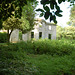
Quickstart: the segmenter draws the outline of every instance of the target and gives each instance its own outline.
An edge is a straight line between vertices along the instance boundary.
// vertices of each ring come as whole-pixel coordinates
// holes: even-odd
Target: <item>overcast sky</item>
[[[69,2],[65,2],[60,4],[60,8],[63,12],[62,15],[64,16],[60,17],[57,17],[58,24],[56,25],[59,25],[63,27],[68,26],[66,23],[67,23],[68,20],[69,22],[70,9],[72,8],[68,6],[71,4]],[[40,4],[40,0],[36,0],[39,1],[39,6],[38,4],[37,8],[42,8],[42,5]],[[40,18],[45,19],[42,17],[37,16],[36,18]],[[49,20],[46,21],[49,22]],[[38,12],[38,14],[39,14],[39,13]]]

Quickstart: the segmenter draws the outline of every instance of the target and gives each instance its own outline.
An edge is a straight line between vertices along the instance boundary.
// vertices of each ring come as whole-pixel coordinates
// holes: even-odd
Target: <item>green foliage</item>
[[[6,43],[7,41],[7,33],[0,33],[0,43]]]
[[[0,51],[2,54],[0,56],[0,75],[34,75],[35,72],[37,72],[37,70],[36,66],[32,66],[34,65],[30,63],[31,62],[26,61],[28,57],[25,52],[19,51],[7,51],[3,50],[1,51],[0,49]]]
[[[70,39],[75,39],[75,27],[71,26],[66,27],[62,28],[61,26],[57,26],[57,39],[63,39],[61,38]]]
[[[62,55],[67,55],[71,54],[71,52],[75,50],[75,46],[74,48],[75,43],[73,41],[69,41],[65,40],[67,41],[63,40],[62,41],[60,40],[50,40],[44,39],[46,40],[39,39],[41,40],[35,41],[31,42],[33,41],[23,42],[22,42],[14,44],[12,44],[6,47],[8,48],[5,48],[9,51],[17,51],[21,50],[27,52],[27,53],[36,54],[48,54],[54,56],[55,55],[64,56]]]
[[[3,25],[4,29],[8,30],[9,29],[11,30],[18,29],[22,26],[20,26],[22,22],[21,22],[19,18],[15,18],[13,15],[12,17],[10,17],[3,22]]]
[[[20,30],[19,35],[19,40],[22,40],[22,32]]]
[[[70,13],[70,21],[67,22],[67,24],[71,26],[75,26],[75,6],[74,4],[70,11],[71,15]]]
[[[4,22],[3,20],[3,25],[4,29],[8,30],[8,40],[10,39],[10,36],[13,30],[15,29],[19,29],[19,30],[23,32],[21,33],[25,33],[29,31],[33,28],[34,24],[34,20],[35,14],[34,10],[36,5],[38,4],[34,2],[29,3],[27,0],[27,5],[23,6],[22,10],[22,14],[21,19],[15,17],[14,10],[13,13],[14,16],[10,15],[12,16],[8,17]],[[9,32],[10,29],[10,34]],[[17,9],[18,9],[18,8],[17,7]],[[8,42],[9,42],[10,41],[8,41]]]
[[[63,56],[63,57],[51,57],[51,56],[42,55],[43,56],[35,57],[36,58],[36,61],[34,60],[32,62],[35,64],[39,67],[39,75],[43,74],[43,75],[46,75],[49,74],[49,75],[55,75],[56,74],[56,75],[74,75],[75,73],[72,72],[72,69],[74,71],[75,68],[75,64],[74,63],[75,61],[72,60],[73,59],[67,56]],[[74,67],[72,67],[74,65]],[[75,55],[74,56],[75,57]],[[39,61],[39,62],[38,61]],[[73,61],[73,62],[72,61]],[[38,62],[38,63],[37,62]],[[37,75],[38,75],[38,74]]]
[[[60,26],[57,26],[56,31],[57,35],[56,33],[57,39],[65,38],[63,37],[65,36],[63,32],[64,30],[65,29]]]
[[[27,1],[27,5],[25,5],[22,9],[22,15],[21,19],[17,18],[15,18],[15,15],[10,17],[3,22],[3,27],[6,29],[15,30],[13,29],[18,29],[22,31],[24,33],[28,32],[27,31],[32,29],[34,25],[34,17],[35,15],[33,6],[31,5],[32,3],[31,4],[28,2]]]
[[[8,17],[11,17],[11,15],[15,15],[15,17],[18,17],[21,18],[22,15],[22,8],[23,8],[23,6],[25,6],[27,4],[27,1],[29,1],[31,4],[33,2],[37,3],[37,1],[36,0],[11,0],[11,1],[8,1],[8,0],[0,0],[0,23],[1,23],[0,28],[2,27],[2,22],[5,21]],[[44,6],[44,5],[46,6],[46,5],[49,5],[50,6],[49,9],[52,9],[54,12],[52,12],[51,11],[47,13],[50,14],[50,15],[45,15],[45,14],[42,14],[42,15],[45,15],[44,17],[47,19],[47,18],[50,18],[50,21],[52,21],[53,20],[54,22],[57,23],[57,21],[56,21],[56,17],[53,17],[53,16],[59,16],[60,18],[61,15],[60,12],[61,12],[60,8],[58,4],[62,3],[62,2],[65,2],[66,0],[58,0],[58,2],[56,2],[56,0],[41,0],[41,3]],[[75,1],[74,0],[67,0],[68,2],[70,2],[72,6],[73,5]],[[55,14],[56,11],[53,10],[56,9],[58,11],[58,15]],[[46,12],[47,12],[47,8],[46,8]],[[13,12],[15,13],[13,14]],[[46,16],[48,16],[46,17]],[[44,12],[45,13],[45,12]],[[52,14],[52,15],[51,15]],[[48,17],[49,16],[49,17]]]
[[[53,55],[57,55],[61,56],[66,54],[70,54],[71,52],[71,51],[75,49],[71,44],[70,46],[70,42],[66,41],[66,43],[64,40],[60,41],[56,40],[58,41],[54,40],[37,40],[39,41],[34,41],[33,44],[33,49],[36,54],[49,54],[53,56]]]
[[[58,41],[52,40],[41,40],[41,39],[38,41],[30,41],[17,43],[13,43],[8,45],[9,44],[0,44],[0,54],[1,52],[0,57],[0,75],[56,75],[54,74],[59,75],[75,75],[75,40],[56,40]],[[47,47],[51,48],[48,46],[50,46],[52,46],[51,49],[55,51],[54,47],[55,48],[57,48],[55,46],[59,47],[61,51],[68,49],[67,52],[69,52],[69,48],[68,50],[69,47],[71,51],[69,55],[68,56],[66,52],[65,55],[61,56],[57,55],[56,54],[52,56],[50,54],[52,53],[47,54],[43,53],[44,54],[34,54],[33,51],[31,55],[30,52],[31,54],[31,50],[34,46],[35,48],[32,50],[34,51],[36,47],[37,49],[39,46],[40,52],[44,51],[41,49],[45,49],[44,48],[47,49]],[[60,52],[58,48],[58,50],[56,49],[58,51]],[[45,52],[47,51],[45,50]]]
[[[36,0],[10,0],[12,1],[4,0],[0,0],[0,20],[1,22],[5,21],[8,17],[11,17],[11,15],[16,15],[14,16],[17,17],[21,18],[22,14],[22,10],[23,6],[25,6],[27,3],[27,1],[32,2],[36,2]],[[14,11],[14,14],[13,13]]]
[[[31,3],[27,2],[27,6],[26,4],[22,9],[22,17],[24,28],[25,29],[21,31],[24,33],[26,33],[26,32],[31,30],[32,28],[33,30],[34,23],[35,11],[34,11],[37,4],[34,2],[35,3]],[[28,23],[28,24],[27,25],[27,23]]]
[[[67,1],[65,0],[42,0],[39,2],[43,5],[43,9],[39,9],[41,8],[37,9],[37,11],[41,11],[41,12],[40,16],[44,16],[45,19],[48,19],[49,17],[50,21],[54,21],[52,22],[57,23],[56,16],[61,17],[62,17],[62,13],[61,15],[62,10],[60,9],[59,4],[62,4],[60,3]],[[71,4],[72,5],[73,5],[75,1],[73,0],[69,0],[66,2],[70,2]],[[53,11],[50,11],[51,10]]]
[[[71,39],[75,39],[75,27],[71,26],[69,27],[65,27],[65,34],[66,36],[64,37]]]
[[[8,41],[6,42],[10,42],[9,39],[10,41],[10,36],[12,32],[14,29],[18,29],[23,30],[24,29],[24,25],[22,24],[23,20],[22,22],[19,18],[15,18],[14,16],[12,16],[8,18],[3,22],[3,28],[7,30],[8,37],[7,35]],[[10,34],[9,32],[10,29]]]

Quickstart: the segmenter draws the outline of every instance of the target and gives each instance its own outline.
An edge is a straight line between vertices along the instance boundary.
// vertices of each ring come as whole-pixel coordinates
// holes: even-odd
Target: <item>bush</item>
[[[7,33],[0,33],[0,43],[6,43],[7,41]]]
[[[16,43],[12,43],[8,45],[9,44],[4,44],[0,45],[0,54],[1,52],[0,57],[0,75],[56,75],[54,74],[59,75],[75,75],[75,41],[71,40],[73,41],[68,40],[64,41],[66,40],[50,40],[44,39],[46,40],[39,39],[41,40],[33,41],[22,42]]]
[[[49,54],[53,56],[53,55],[57,55],[61,56],[64,55],[68,55],[72,53],[73,50],[74,52],[75,49],[74,44],[75,46],[75,42],[68,40],[64,41],[66,40],[49,40],[45,39],[45,40],[40,39],[42,40],[32,41],[22,42],[11,44],[7,46],[6,50],[11,51],[11,50],[14,51],[24,51],[31,54]]]
[[[37,40],[39,41],[35,41],[31,44],[33,44],[33,49],[35,53],[40,54],[44,54],[57,55],[63,55],[70,54],[74,49],[75,51],[75,48],[70,40],[70,43],[69,41],[61,40]]]
[[[30,41],[24,42],[14,43],[4,47],[2,47],[2,51],[4,49],[6,49],[6,51],[24,51],[31,54],[49,54],[53,56],[54,55],[60,55],[58,56],[66,55],[70,55],[72,52],[73,51],[75,50],[75,46],[74,48],[75,42],[68,40],[64,41],[66,40],[46,40],[48,39],[42,40],[43,39],[35,41]]]

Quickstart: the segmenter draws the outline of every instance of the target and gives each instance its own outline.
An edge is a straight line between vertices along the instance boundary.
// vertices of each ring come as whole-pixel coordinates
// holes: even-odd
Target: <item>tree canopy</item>
[[[35,17],[35,11],[34,10],[37,4],[33,2],[29,3],[29,1],[27,2],[27,5],[24,6],[24,7],[22,8],[22,15],[21,18],[18,17],[16,18],[15,15],[13,14],[13,16],[11,16],[4,21],[3,21],[3,27],[4,29],[8,30],[8,37],[10,39],[10,36],[12,32],[14,29],[18,29],[22,31],[22,33],[26,33],[27,31],[31,30],[33,27],[34,26],[34,17]],[[10,33],[9,33],[9,30],[10,30]],[[14,13],[14,12],[13,12]]]
[[[57,26],[57,39],[62,39],[63,38],[70,39],[74,39],[75,41],[75,27],[71,26],[66,27],[62,28],[61,26]]]
[[[70,21],[67,22],[68,25],[75,26],[75,6],[74,4],[70,11],[71,15],[70,13]]]
[[[31,3],[27,2],[27,5],[24,6],[22,10],[22,15],[21,20],[23,20],[23,23],[21,24],[25,24],[24,30],[22,30],[22,33],[25,33],[31,30],[33,27],[35,23],[34,24],[35,11],[34,10],[37,4],[38,3],[33,2]],[[27,26],[26,23],[28,20],[29,24]]]
[[[2,22],[6,20],[6,19],[12,15],[13,15],[13,11],[15,15],[15,17],[17,17],[21,18],[22,14],[22,10],[23,6],[27,5],[27,1],[31,2],[35,2],[37,0],[0,0],[0,28],[2,28]]]
[[[35,11],[41,11],[41,12],[40,16],[44,16],[45,19],[48,19],[49,17],[50,21],[54,21],[54,23],[57,23],[56,16],[61,17],[62,17],[61,13],[62,11],[59,6],[60,3],[61,5],[61,3],[66,1],[71,3],[70,4],[70,5],[74,5],[75,0],[41,0],[41,4],[43,5],[43,9],[40,9],[40,8]]]
[[[0,0],[0,29],[2,26],[2,22],[12,15],[13,15],[13,11],[15,11],[14,15],[15,13],[15,17],[17,17],[21,18],[22,14],[22,10],[23,6],[25,6],[27,3],[27,1],[31,1],[29,2],[34,1],[36,2],[36,0]],[[36,11],[41,11],[42,12],[41,15],[42,17],[44,14],[45,19],[48,19],[49,18],[51,22],[52,20],[56,23],[57,23],[56,19],[56,15],[57,16],[61,17],[63,15],[60,14],[62,11],[59,6],[58,4],[62,4],[60,3],[67,1],[71,3],[71,5],[74,4],[75,1],[73,0],[57,0],[59,1],[55,0],[41,0],[41,4],[43,5],[43,9],[39,9]],[[51,11],[52,10],[54,11]]]

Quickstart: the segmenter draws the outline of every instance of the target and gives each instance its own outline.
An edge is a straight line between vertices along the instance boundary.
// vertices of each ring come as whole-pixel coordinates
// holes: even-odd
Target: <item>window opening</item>
[[[42,32],[39,32],[39,38],[42,38]]]
[[[34,38],[34,32],[31,32],[31,38]]]
[[[48,39],[51,39],[51,34],[48,34]]]
[[[49,26],[49,30],[51,30],[51,26]]]

